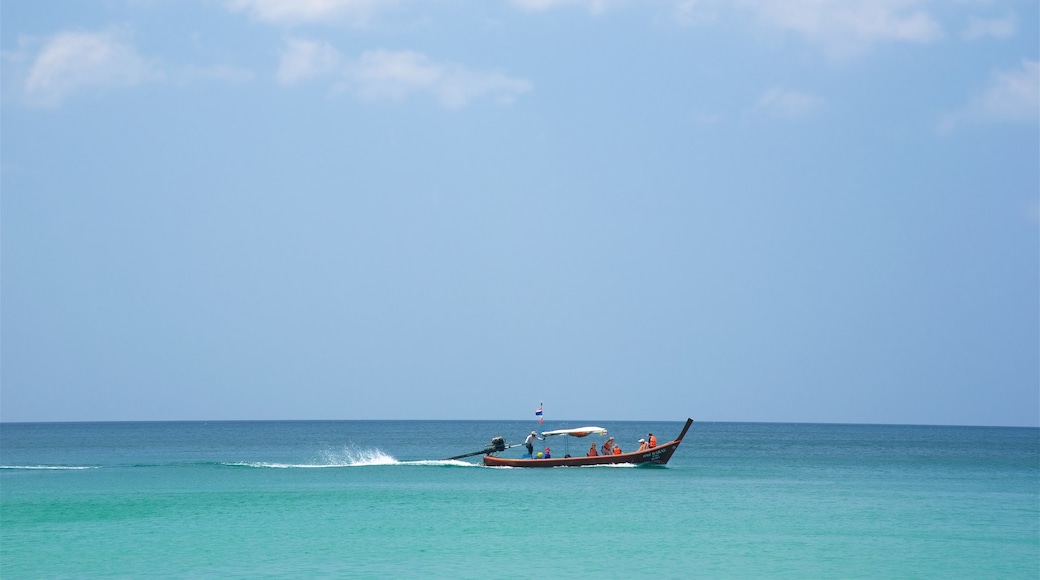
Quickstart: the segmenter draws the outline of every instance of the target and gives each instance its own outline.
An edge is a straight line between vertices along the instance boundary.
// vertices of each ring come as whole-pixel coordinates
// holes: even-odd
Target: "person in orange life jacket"
[[[655,436],[651,433],[649,433],[648,438],[648,446],[649,448],[653,448],[657,447],[657,440]]]
[[[536,439],[540,440],[544,440],[544,437],[538,436],[536,431],[532,431],[530,435],[525,439],[524,445],[526,446],[528,455],[533,455],[533,441]]]
[[[588,457],[598,456],[597,449],[596,451],[596,446],[594,443],[590,445],[590,448],[587,454]]]
[[[607,455],[611,454],[613,447],[614,437],[609,437],[604,443],[601,449],[601,455]]]
[[[617,445],[615,444],[613,448],[613,453],[614,455],[618,455],[622,454],[621,448]]]
[[[547,459],[551,458],[550,448],[548,447],[546,447],[544,451],[544,458]]]
[[[639,439],[639,445],[640,443],[639,450],[640,452],[643,451],[647,450],[649,448],[645,440],[643,439]]]

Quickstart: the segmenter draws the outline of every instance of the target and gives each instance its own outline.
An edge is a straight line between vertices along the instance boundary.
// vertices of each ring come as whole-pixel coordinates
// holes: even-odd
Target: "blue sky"
[[[13,0],[1,6],[2,372],[0,419],[7,421],[257,419],[529,419],[543,400],[547,419],[759,421],[1007,425],[1040,425],[1040,65],[1037,3],[992,0],[539,0],[485,1],[266,0],[38,2]]]

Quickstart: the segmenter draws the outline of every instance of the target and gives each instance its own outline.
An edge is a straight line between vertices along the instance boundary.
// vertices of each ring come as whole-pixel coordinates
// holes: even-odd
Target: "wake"
[[[329,450],[323,451],[316,460],[310,463],[249,462],[230,462],[223,465],[235,467],[267,468],[280,469],[318,469],[379,466],[408,466],[473,467],[477,465],[458,460],[423,460],[401,461],[378,449],[361,449],[349,447],[337,452]]]
[[[84,470],[97,469],[97,466],[61,466],[39,465],[0,465],[0,470]]]

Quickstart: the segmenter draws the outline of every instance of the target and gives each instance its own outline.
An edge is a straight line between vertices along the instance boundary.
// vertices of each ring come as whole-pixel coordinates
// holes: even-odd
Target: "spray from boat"
[[[419,460],[401,461],[377,448],[360,448],[353,446],[346,446],[338,450],[328,449],[321,451],[312,461],[300,463],[270,462],[228,462],[223,465],[234,467],[266,468],[281,469],[316,469],[385,466],[441,466],[474,467],[476,464],[455,460]]]

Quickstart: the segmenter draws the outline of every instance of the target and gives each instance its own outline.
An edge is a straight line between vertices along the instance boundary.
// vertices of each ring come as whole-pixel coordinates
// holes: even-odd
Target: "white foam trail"
[[[367,462],[336,464],[293,464],[262,462],[234,462],[224,463],[228,466],[241,467],[284,469],[317,469],[340,468],[385,465],[418,465],[427,464],[427,462],[403,462],[393,461],[391,462]]]
[[[446,466],[469,467],[478,467],[480,465],[459,460],[417,460],[415,461],[409,461],[399,462],[400,465],[432,466]]]
[[[353,447],[345,447],[338,454],[331,451],[326,451],[321,454],[322,463],[320,465],[324,467],[344,467],[382,465],[392,465],[400,463],[395,458],[378,449],[360,449]]]
[[[359,449],[351,447],[347,447],[339,452],[328,450],[322,452],[314,463],[247,462],[226,462],[226,466],[261,468],[286,469],[311,469],[334,468],[381,465],[395,465],[400,463],[393,457],[377,449]]]
[[[321,453],[318,461],[314,463],[241,462],[228,462],[223,465],[238,467],[267,468],[280,469],[312,469],[394,465],[413,466],[441,466],[464,467],[475,467],[479,465],[459,460],[424,460],[400,461],[378,449],[360,449],[348,447],[338,452],[330,451],[325,451]]]
[[[0,465],[0,469],[21,470],[82,470],[97,469],[97,466],[52,466],[42,465],[20,466],[16,465],[14,466]]]
[[[229,462],[224,464],[228,466],[237,467],[266,468],[283,469],[302,468],[336,467],[335,466],[300,464],[291,464],[262,462]]]
[[[339,464],[298,464],[265,462],[228,462],[223,465],[235,467],[268,468],[277,469],[316,469],[339,468],[352,467],[368,465],[392,465],[397,464],[397,461],[388,463],[361,463]]]

